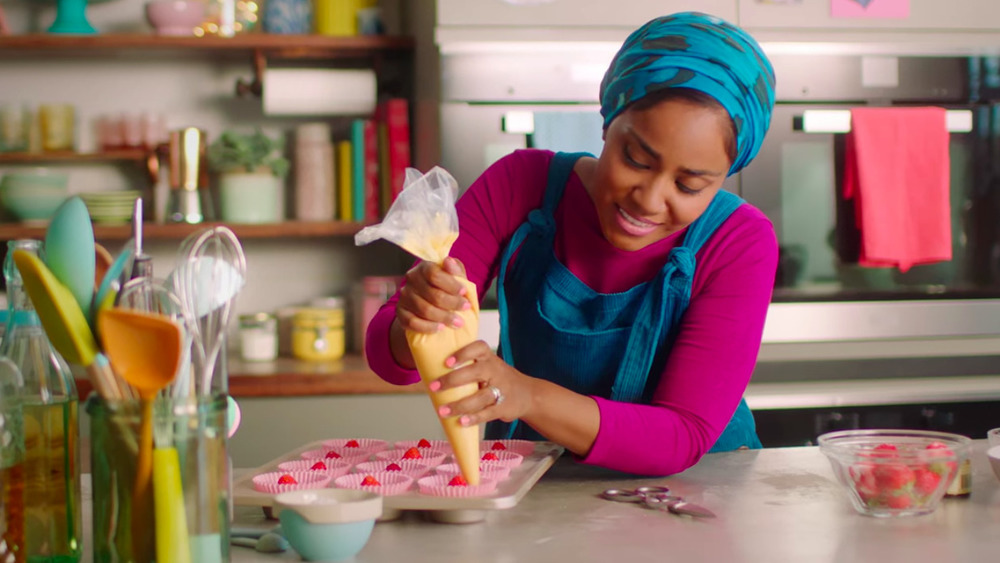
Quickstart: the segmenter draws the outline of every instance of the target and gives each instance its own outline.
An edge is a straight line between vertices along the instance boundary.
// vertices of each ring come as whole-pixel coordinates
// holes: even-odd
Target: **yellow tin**
[[[292,353],[296,358],[307,361],[328,361],[342,358],[345,352],[345,317],[343,308],[323,308],[311,307],[297,310],[294,315],[292,323]]]

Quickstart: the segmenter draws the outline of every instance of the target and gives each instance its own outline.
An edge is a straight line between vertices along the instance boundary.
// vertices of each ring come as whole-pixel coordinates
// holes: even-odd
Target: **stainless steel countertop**
[[[754,410],[853,406],[892,405],[981,401],[1000,401],[1000,375],[987,376],[866,379],[819,381],[750,383],[745,395],[748,405]]]
[[[670,478],[634,479],[617,473],[580,465],[562,458],[515,508],[492,512],[483,523],[459,525],[431,523],[411,513],[399,521],[378,523],[368,544],[356,558],[356,562],[463,563],[662,561],[838,563],[848,561],[888,563],[922,561],[946,562],[995,560],[1000,549],[1000,484],[989,468],[985,440],[977,440],[974,448],[972,496],[962,499],[948,499],[931,515],[898,519],[877,519],[857,514],[836,482],[825,457],[815,447],[781,448],[707,455],[690,470]],[[678,493],[717,512],[718,519],[699,521],[603,500],[596,496],[603,488],[633,486],[642,484],[666,484]],[[295,553],[269,557],[244,548],[233,548],[234,562],[296,561]],[[238,525],[264,525],[260,512],[242,508],[238,513]]]

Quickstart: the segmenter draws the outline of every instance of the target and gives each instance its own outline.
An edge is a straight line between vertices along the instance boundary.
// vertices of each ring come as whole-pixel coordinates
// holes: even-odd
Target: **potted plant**
[[[283,156],[284,142],[281,137],[272,138],[257,129],[250,133],[243,133],[231,130],[224,131],[207,149],[208,166],[219,175],[219,198],[221,217],[223,221],[239,223],[263,223],[280,222],[283,218],[283,183],[289,169],[289,160]]]

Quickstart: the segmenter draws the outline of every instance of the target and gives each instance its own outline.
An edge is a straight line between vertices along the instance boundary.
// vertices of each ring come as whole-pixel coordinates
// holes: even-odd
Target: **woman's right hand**
[[[435,333],[446,326],[459,327],[463,324],[461,317],[455,312],[471,308],[471,304],[465,296],[466,288],[455,276],[465,277],[465,269],[459,260],[449,257],[444,260],[443,268],[431,262],[422,261],[408,271],[396,307],[396,319],[399,326],[408,331],[423,333]]]

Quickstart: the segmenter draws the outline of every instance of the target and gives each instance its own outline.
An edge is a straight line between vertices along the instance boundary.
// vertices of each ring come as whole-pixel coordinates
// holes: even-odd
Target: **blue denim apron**
[[[500,353],[504,361],[531,376],[544,378],[578,393],[603,397],[615,401],[648,403],[662,373],[678,326],[690,299],[697,250],[744,200],[729,192],[719,191],[703,215],[688,227],[682,244],[671,251],[667,263],[654,279],[620,293],[604,294],[593,291],[556,259],[553,248],[555,229],[554,213],[576,161],[586,153],[557,153],[551,162],[542,208],[531,211],[527,220],[515,232],[502,257],[498,281],[498,291],[501,328]],[[745,401],[741,400],[736,412],[711,451],[728,451],[744,446],[760,448],[753,417]],[[545,439],[524,423],[493,421],[486,426],[487,439],[511,438],[535,440]],[[516,262],[511,258],[518,249]]]

